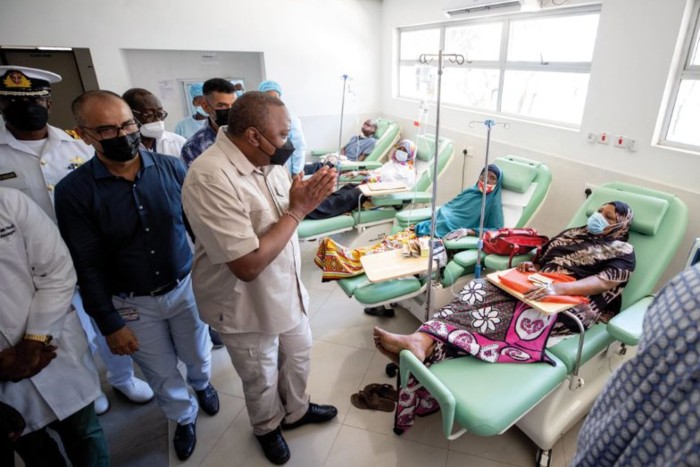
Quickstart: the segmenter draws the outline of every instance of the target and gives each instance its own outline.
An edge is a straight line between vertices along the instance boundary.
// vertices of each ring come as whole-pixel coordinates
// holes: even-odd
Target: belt
[[[119,293],[115,295],[125,298],[129,298],[141,296],[160,296],[166,294],[171,291],[175,289],[180,283],[182,283],[186,275],[181,279],[177,279],[155,289],[148,292],[129,292]]]

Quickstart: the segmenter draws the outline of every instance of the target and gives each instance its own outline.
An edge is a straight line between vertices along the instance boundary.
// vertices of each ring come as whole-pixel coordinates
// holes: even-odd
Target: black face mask
[[[48,109],[45,107],[35,102],[27,102],[18,100],[13,102],[6,106],[2,112],[6,121],[12,126],[22,131],[37,131],[46,127],[48,120]]]
[[[141,141],[139,131],[133,133],[121,136],[101,140],[100,143],[103,149],[104,155],[109,159],[116,162],[126,162],[135,158]]]
[[[223,126],[228,125],[229,111],[231,109],[217,109],[215,110],[216,114],[215,122],[219,127]]]
[[[271,158],[271,165],[284,165],[294,152],[295,148],[290,139],[288,138],[282,146],[278,148],[276,147],[256,128],[259,134],[270,144],[275,148],[274,154],[269,154],[260,148],[265,154]]]
[[[271,157],[271,165],[284,165],[294,152],[295,148],[290,139],[288,139],[282,147],[276,148],[274,153]]]

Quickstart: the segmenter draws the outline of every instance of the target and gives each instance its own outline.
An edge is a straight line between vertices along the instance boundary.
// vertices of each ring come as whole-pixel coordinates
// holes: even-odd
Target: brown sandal
[[[388,412],[393,412],[395,407],[394,402],[380,396],[375,392],[366,392],[362,390],[357,393],[351,395],[351,401],[352,405],[360,409],[367,410],[378,410]]]
[[[365,387],[363,391],[366,393],[375,393],[382,398],[387,399],[393,402],[398,402],[398,394],[391,384],[380,384],[376,383],[374,384],[370,384]]]

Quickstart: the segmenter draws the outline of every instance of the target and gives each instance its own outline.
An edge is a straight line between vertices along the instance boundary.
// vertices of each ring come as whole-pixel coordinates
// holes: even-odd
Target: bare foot
[[[426,356],[434,349],[435,342],[428,334],[422,333],[416,333],[408,335],[402,335],[387,332],[378,327],[374,327],[374,333],[373,333],[375,344],[380,351],[386,355],[393,354],[398,355],[403,350],[408,350],[414,354],[421,362],[425,361]]]
[[[381,344],[375,343],[376,348],[391,361],[396,364],[398,365],[399,363],[399,356],[397,353],[393,353],[386,350]]]

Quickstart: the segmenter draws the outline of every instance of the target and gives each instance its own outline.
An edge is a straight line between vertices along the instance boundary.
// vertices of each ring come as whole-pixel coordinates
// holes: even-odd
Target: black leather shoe
[[[309,403],[309,408],[302,418],[292,423],[287,424],[282,422],[281,428],[287,430],[293,429],[307,424],[314,423],[324,423],[334,418],[337,414],[337,410],[334,406],[328,405],[320,405],[312,403]]]
[[[277,465],[281,465],[287,462],[290,458],[290,451],[288,446],[282,435],[279,427],[272,432],[262,435],[256,435],[256,437],[261,446],[266,457],[269,461]]]
[[[220,407],[218,395],[216,391],[211,384],[208,384],[203,390],[195,391],[196,396],[199,403],[200,408],[208,415],[212,416],[218,413]]]
[[[178,459],[185,460],[189,458],[195,449],[196,443],[196,427],[194,422],[189,424],[177,426],[173,440],[174,446]]]

